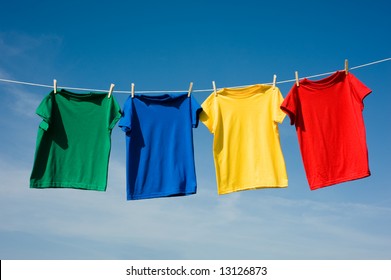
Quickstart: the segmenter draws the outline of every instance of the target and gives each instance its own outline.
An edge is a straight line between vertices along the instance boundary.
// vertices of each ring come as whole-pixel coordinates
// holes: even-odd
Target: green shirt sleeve
[[[46,131],[47,131],[51,122],[52,114],[52,109],[53,105],[54,95],[55,94],[51,93],[45,97],[41,102],[36,111],[36,114],[40,116],[42,120],[40,124],[40,128]]]
[[[109,104],[108,109],[109,107],[108,118],[108,125],[109,130],[112,130],[121,117],[122,116],[121,112],[121,108],[114,96],[111,96],[110,100],[109,98]]]

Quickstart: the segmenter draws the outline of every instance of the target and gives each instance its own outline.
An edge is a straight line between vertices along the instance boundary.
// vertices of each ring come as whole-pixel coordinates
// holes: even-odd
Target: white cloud
[[[367,205],[348,203],[333,203],[283,198],[272,195],[265,195],[262,190],[239,193],[219,197],[214,193],[202,191],[194,196],[133,201],[125,201],[124,170],[123,163],[115,159],[111,162],[109,190],[105,193],[71,190],[30,190],[27,185],[29,170],[23,170],[0,160],[0,175],[4,182],[0,191],[1,219],[0,232],[23,232],[27,234],[41,236],[56,236],[61,240],[88,240],[95,245],[104,248],[108,243],[117,248],[115,252],[109,252],[114,259],[117,254],[129,258],[148,257],[148,252],[156,257],[174,256],[181,258],[304,258],[387,258],[391,249],[391,239],[387,233],[389,226],[383,233],[375,227],[367,229],[363,223],[385,219],[390,219],[391,209]],[[94,254],[92,249],[90,258],[104,258],[102,252]],[[129,248],[129,252],[125,253],[119,248]]]
[[[32,118],[38,118],[35,113],[36,109],[40,103],[44,96],[39,96],[33,93],[24,87],[17,86],[11,85],[5,86],[4,94],[9,94],[8,99],[11,101],[7,104],[11,110],[19,116],[23,117]]]
[[[38,90],[30,86],[20,85],[8,82],[0,81],[0,86],[2,97],[2,102],[4,106],[6,106],[13,112],[19,116],[24,117],[31,118],[36,117],[35,111],[41,101],[43,97],[34,93]],[[17,80],[5,69],[0,67],[0,78],[10,80]],[[5,113],[3,108],[2,113]]]
[[[5,79],[11,79],[11,78],[7,71],[1,67],[0,68],[0,78]],[[0,81],[1,84],[6,83],[1,81]]]
[[[16,32],[0,32],[0,51],[2,54],[2,59],[20,59],[21,57],[26,58],[28,54],[31,50],[35,50],[49,44],[52,45],[60,45],[62,42],[62,38],[58,36],[51,34],[43,34],[36,36],[29,35],[24,33]]]

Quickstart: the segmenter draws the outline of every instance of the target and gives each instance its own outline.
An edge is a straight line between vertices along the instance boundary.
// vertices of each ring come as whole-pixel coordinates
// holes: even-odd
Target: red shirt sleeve
[[[351,90],[356,99],[360,104],[361,106],[361,110],[365,109],[364,108],[364,104],[363,101],[366,96],[372,92],[373,91],[369,88],[359,80],[352,74],[349,72],[348,76]]]
[[[298,106],[297,101],[297,87],[295,84],[291,89],[281,105],[280,108],[289,116],[290,120],[290,124],[292,125],[296,123],[297,109]]]

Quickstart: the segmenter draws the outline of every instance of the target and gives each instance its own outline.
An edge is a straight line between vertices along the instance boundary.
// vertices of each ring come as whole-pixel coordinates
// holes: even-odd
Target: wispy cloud
[[[58,50],[62,43],[62,39],[55,35],[40,35],[34,36],[17,32],[0,32],[0,65],[0,78],[19,81],[31,82],[35,82],[35,75],[42,72],[45,69],[52,66],[58,53]],[[0,82],[0,87],[3,100],[2,104],[6,106],[19,116],[31,118],[35,116],[35,110],[43,96],[33,94],[39,92],[47,92],[51,89],[43,89],[29,86],[14,84],[6,82]],[[21,76],[22,72],[27,72],[27,79],[25,75]]]
[[[54,69],[58,69],[55,66],[58,62],[63,43],[63,39],[55,34],[43,34],[35,35],[18,32],[0,32],[0,62],[2,69],[0,72],[0,78],[9,78],[12,76],[17,80],[36,83],[45,83],[42,78],[47,76],[47,73],[54,73],[50,75],[56,74]]]
[[[5,79],[11,79],[11,77],[6,70],[1,67],[0,68],[0,78]],[[4,82],[0,82],[2,83],[6,84]]]
[[[109,190],[105,193],[70,190],[29,190],[27,184],[29,170],[22,170],[16,166],[0,162],[0,177],[4,178],[0,192],[0,203],[7,212],[1,214],[0,232],[23,232],[30,235],[51,236],[60,236],[64,240],[88,240],[96,246],[105,246],[109,243],[118,248],[130,248],[127,253],[117,250],[126,258],[174,256],[180,258],[337,258],[390,258],[391,240],[388,227],[384,233],[365,226],[366,222],[379,220],[379,217],[390,217],[391,209],[361,204],[328,203],[316,201],[289,199],[271,195],[265,195],[260,191],[220,196],[202,191],[197,195],[179,198],[157,199],[138,201],[125,201],[124,188],[124,164],[114,159],[111,163]],[[102,255],[91,253],[90,258],[102,258]],[[317,242],[322,235],[322,244]],[[120,258],[113,252],[113,258]],[[363,224],[355,224],[358,219]]]
[[[36,36],[31,36],[33,35],[17,32],[0,32],[0,51],[2,54],[0,61],[11,58],[15,58],[19,60],[21,58],[26,58],[31,51],[35,51],[45,45],[54,45],[59,46],[62,42],[62,38],[56,35],[50,34],[43,34]]]
[[[36,109],[40,103],[43,98],[43,95],[41,96],[35,94],[30,91],[24,87],[17,86],[13,85],[5,85],[2,89],[2,94],[7,95],[7,99],[8,101],[5,105],[13,112],[19,117],[32,118],[37,118],[35,113]]]

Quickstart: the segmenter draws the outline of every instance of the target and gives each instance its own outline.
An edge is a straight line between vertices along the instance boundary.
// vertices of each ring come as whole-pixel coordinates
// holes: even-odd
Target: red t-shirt
[[[291,125],[295,124],[302,157],[307,177],[311,190],[365,177],[370,175],[364,122],[362,112],[364,108],[363,99],[372,91],[350,73],[346,75],[344,71],[338,71],[329,77],[316,81],[305,79],[301,81],[299,87],[294,85],[281,105],[281,109],[287,113],[291,121]]]

